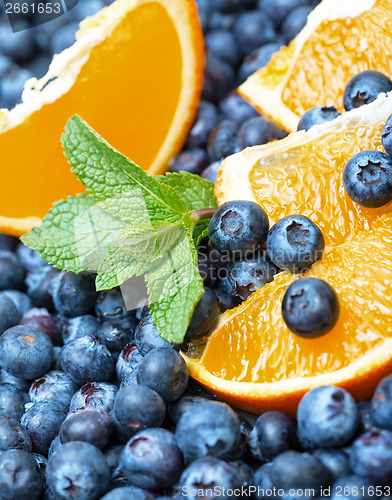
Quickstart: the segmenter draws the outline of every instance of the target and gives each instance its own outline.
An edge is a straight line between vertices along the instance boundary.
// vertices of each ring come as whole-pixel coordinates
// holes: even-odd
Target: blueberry
[[[265,44],[274,40],[276,33],[272,22],[268,15],[261,11],[256,10],[246,12],[240,15],[236,21],[234,27],[234,33],[238,43],[244,55],[246,55]]]
[[[34,379],[44,374],[50,367],[53,361],[53,347],[51,342],[47,335],[39,329],[27,326],[15,326],[7,330],[0,338],[0,363],[3,368],[15,376],[25,379]]]
[[[87,335],[67,343],[63,348],[61,358],[61,364],[62,368],[70,377],[73,381],[79,385],[83,385],[89,382],[97,381],[98,382],[107,382],[111,377],[114,370],[114,363],[110,352],[104,344],[95,336]]]
[[[201,175],[204,178],[210,181],[214,184],[216,183],[218,172],[220,166],[220,162],[216,160],[216,162],[211,163],[208,167],[204,169]]]
[[[212,400],[200,395],[196,395],[185,393],[180,398],[173,402],[169,404],[168,409],[168,413],[170,418],[174,424],[177,424],[181,416],[187,411],[195,406],[210,402]]]
[[[108,414],[114,407],[114,403],[118,388],[113,384],[105,382],[91,382],[84,385],[76,392],[74,394],[70,403],[70,411],[75,411],[87,407],[92,407]]]
[[[65,500],[72,500],[76,499],[85,500],[98,498],[105,493],[109,484],[110,476],[110,471],[102,452],[91,444],[82,442],[70,442],[63,445],[54,452],[49,458],[46,471],[48,485],[53,494],[57,497]]]
[[[16,325],[20,319],[21,315],[14,302],[4,293],[0,292],[0,335],[10,328]]]
[[[374,428],[356,439],[351,448],[350,459],[350,464],[352,469],[355,474],[372,482],[377,485],[391,485],[392,471],[392,432],[387,430]]]
[[[330,448],[343,446],[349,442],[354,437],[359,425],[359,415],[355,402],[349,393],[343,389],[333,386],[322,386],[314,389],[307,393],[302,399],[299,405],[297,414],[298,428],[298,433],[301,444],[307,448],[317,448],[326,447]]]
[[[153,349],[159,347],[170,347],[178,349],[179,348],[178,344],[168,342],[160,336],[156,328],[155,324],[153,324],[152,319],[150,313],[139,322],[136,328],[135,333],[135,340],[136,346],[138,350],[143,356]]]
[[[256,203],[244,200],[240,201],[235,201],[224,202],[216,211],[212,217],[209,226],[209,237],[212,245],[220,252],[226,252],[235,257],[245,257],[248,252],[253,252],[262,246],[266,240],[269,227],[269,223],[267,215],[264,209]]]
[[[110,413],[112,424],[112,433],[111,444],[123,445],[134,435],[135,431],[127,429],[122,425],[119,422],[115,414],[113,409]]]
[[[0,453],[1,453],[10,449],[17,449],[26,451],[31,453],[32,447],[32,443],[29,435],[26,429],[21,426],[16,420],[5,415],[0,414]],[[0,495],[1,498],[1,492]]]
[[[367,400],[363,400],[358,402],[357,406],[359,414],[360,422],[360,426],[359,428],[361,434],[368,431],[372,428],[373,424],[372,409],[372,405],[371,401]]]
[[[214,104],[202,99],[199,104],[197,115],[194,123],[188,135],[187,141],[186,145],[190,148],[201,148],[206,146],[209,134],[218,122],[218,113]]]
[[[125,486],[127,483],[125,476],[120,464],[121,455],[123,450],[123,445],[115,445],[107,448],[103,451],[105,456],[106,461],[110,469],[111,475],[110,483],[112,487],[118,487]]]
[[[282,31],[287,45],[293,38],[303,29],[306,24],[308,16],[312,9],[312,7],[308,6],[300,6],[292,11],[287,17],[283,23],[282,27]]]
[[[116,288],[110,290],[104,291],[99,293],[95,306],[95,312],[97,317],[99,321],[114,320],[121,320],[128,317],[129,313],[127,310],[121,290]]]
[[[238,484],[246,488],[253,484],[253,469],[249,465],[244,462],[240,460],[236,460],[234,461],[229,461],[228,464],[236,470]]]
[[[386,93],[392,90],[392,80],[385,75],[376,71],[370,70],[368,71],[364,71],[354,76],[347,84],[344,91],[343,100],[344,108],[348,111],[350,110],[372,102],[377,98],[380,93]]]
[[[233,293],[218,289],[214,290],[217,296],[219,305],[220,313],[222,313],[229,309],[231,309],[238,306],[241,302],[241,298]]]
[[[74,19],[79,22],[86,18],[86,17],[91,16],[95,14],[103,8],[105,4],[103,0],[85,0],[79,3],[72,9],[71,14]]]
[[[56,450],[62,446],[60,439],[60,435],[59,434],[51,441],[48,452],[48,457],[50,457]]]
[[[80,441],[87,442],[101,449],[108,443],[111,432],[111,419],[106,413],[92,407],[86,407],[75,412],[71,412],[64,421],[60,430],[60,440],[62,444],[73,441]]]
[[[206,47],[215,57],[230,64],[232,67],[236,68],[239,64],[241,60],[241,53],[234,35],[229,30],[212,30],[205,36]]]
[[[141,360],[143,357],[138,350],[134,341],[124,346],[117,360],[116,367],[116,371],[118,379],[122,382],[129,382],[133,379],[136,384],[136,378],[137,370]]]
[[[46,75],[48,71],[49,66],[53,58],[49,54],[43,53],[38,53],[35,57],[24,64],[24,67],[30,71],[35,77],[39,79]]]
[[[282,139],[288,134],[273,122],[265,117],[261,116],[256,118],[251,118],[242,125],[239,132],[239,145],[240,149],[252,146],[265,144],[271,141]]]
[[[200,276],[203,280],[203,286],[209,288],[213,288],[216,282],[217,276],[217,269],[208,257],[200,253],[198,257],[198,267]]]
[[[31,59],[35,51],[35,47],[31,32],[28,30],[29,26],[27,22],[20,20],[18,20],[20,31],[14,32],[11,31],[10,26],[5,24],[0,26],[0,51],[6,56],[17,62],[24,62]]]
[[[21,289],[24,284],[24,279],[25,275],[24,270],[16,254],[6,250],[0,250],[0,290],[11,289]]]
[[[252,430],[252,427],[248,420],[241,414],[237,414],[240,422],[240,440],[235,451],[232,453],[231,458],[236,460],[240,459],[244,459],[249,455],[250,449],[249,444],[250,434]]]
[[[46,480],[46,467],[48,459],[44,456],[40,454],[37,453],[33,453],[33,455],[38,465],[41,476],[44,481]]]
[[[96,298],[96,294],[93,275],[86,273],[82,273],[78,275],[71,272],[62,272],[55,277],[52,283],[52,294],[54,306],[57,312],[69,317],[73,317],[88,314],[93,310]]]
[[[0,496],[2,500],[39,500],[43,487],[43,481],[36,461],[33,455],[25,451],[12,449],[5,452],[0,455]]]
[[[9,289],[2,292],[11,299],[19,312],[21,316],[33,307],[32,302],[30,297],[24,293],[17,290]]]
[[[273,467],[272,463],[266,463],[257,469],[254,473],[253,483],[257,490],[256,490],[255,494],[255,498],[262,500],[266,499],[265,498],[264,492],[269,490],[273,491],[274,485],[272,481],[270,473]],[[282,498],[277,495],[271,495],[271,498],[279,499]]]
[[[274,275],[280,272],[280,271],[272,262],[268,256],[267,252],[261,252],[258,256],[253,257],[249,259],[238,260],[231,263],[228,268],[229,273],[228,277],[234,291],[242,300],[246,300],[253,292],[260,288],[261,288],[274,279]]]
[[[23,68],[13,67],[0,80],[0,93],[2,105],[10,109],[14,107],[17,104],[21,102],[21,98],[25,83],[29,79],[33,76],[29,70]],[[19,273],[23,270],[21,267]],[[4,275],[2,271],[1,276]],[[5,287],[9,289],[9,286]]]
[[[43,375],[42,377],[35,380],[30,387],[29,394],[30,399],[33,403],[45,401],[52,401],[63,405],[68,410],[72,397],[78,389],[78,387],[63,371],[53,370]]]
[[[0,250],[5,250],[13,252],[16,248],[19,242],[18,238],[6,234],[0,233]],[[5,70],[9,69],[12,63],[12,61],[4,56],[0,55],[0,78],[4,75]]]
[[[137,486],[148,489],[157,490],[163,489],[171,485],[179,478],[183,468],[183,456],[172,433],[164,429],[154,428],[140,431],[125,445],[121,458],[121,466],[128,480]]]
[[[330,472],[332,477],[333,481],[348,475],[351,473],[351,468],[349,462],[349,455],[345,451],[337,449],[316,449],[312,454],[319,459],[325,466]]]
[[[252,106],[241,96],[234,90],[233,90],[227,94],[224,99],[219,102],[219,107],[222,112],[227,119],[235,122],[240,125],[247,120],[255,117],[260,116],[256,109]]]
[[[344,187],[349,197],[356,203],[364,207],[373,208],[377,208],[389,203],[392,199],[392,159],[387,154],[377,151],[363,151],[353,156],[345,165],[342,178]]]
[[[52,282],[60,272],[56,269],[46,266],[48,267],[37,268],[33,269],[27,276],[25,281],[27,288],[27,292],[34,305],[38,307],[44,307],[49,310],[53,310],[53,303],[51,291]]]
[[[22,416],[24,412],[24,406],[28,401],[29,399],[27,394],[19,388],[11,384],[7,383],[0,383],[0,415],[4,415],[13,419],[19,421]]]
[[[390,155],[392,154],[392,115],[390,115],[386,121],[383,128],[381,136],[382,144],[387,154]]]
[[[166,403],[173,401],[179,398],[186,388],[188,380],[188,371],[186,363],[180,354],[172,349],[164,348],[157,348],[150,351],[142,360],[138,368],[137,377],[138,384],[149,387],[158,393]]]
[[[120,389],[115,398],[114,413],[119,423],[127,429],[133,432],[145,429],[149,427],[157,427],[161,426],[164,420],[166,411],[165,403],[158,393],[146,386],[134,385],[129,385]]]
[[[298,7],[303,6],[309,6],[309,0],[259,0],[258,7],[268,14],[275,25],[279,27],[291,12]]]
[[[127,486],[115,488],[101,498],[101,500],[158,500],[155,494],[141,488],[133,486]]]
[[[208,154],[212,162],[215,161],[221,160],[237,151],[238,143],[238,124],[231,120],[224,120],[214,128],[209,137],[208,142]]]
[[[190,173],[199,175],[208,165],[208,157],[206,153],[203,149],[199,148],[194,148],[182,151],[178,156],[174,158],[170,165],[170,171],[178,173],[182,171],[185,171]]]
[[[61,333],[58,327],[57,323],[52,315],[44,308],[32,308],[24,314],[19,324],[32,327],[37,328],[47,334],[53,345],[59,346],[63,344]]]
[[[62,330],[62,335],[64,344],[87,335],[96,335],[100,325],[98,321],[95,316],[89,315],[83,315],[67,319],[64,324]]]
[[[244,82],[245,80],[258,70],[262,68],[270,61],[273,54],[280,50],[281,44],[274,42],[270,42],[255,50],[245,57],[239,69],[239,79],[240,83]]]
[[[67,408],[63,405],[59,403],[51,401],[41,401],[33,404],[25,413],[22,417],[21,423],[27,430],[30,436],[33,446],[33,451],[47,456],[50,444],[58,434],[61,426],[67,414]]]
[[[294,333],[308,339],[315,338],[329,332],[336,324],[338,320],[340,312],[339,299],[333,288],[326,282],[317,278],[302,278],[292,283],[287,289],[283,298],[282,305],[282,316],[288,328]]]
[[[207,55],[204,76],[204,84],[202,94],[202,98],[213,102],[217,102],[225,96],[235,85],[235,74],[233,68],[227,63],[211,55]]]
[[[240,440],[240,422],[236,413],[226,404],[215,402],[211,402],[195,406],[184,413],[180,418],[177,424],[176,431],[176,437],[180,448],[184,454],[186,461],[190,462],[198,458],[209,456],[214,456],[218,458],[228,458],[236,449]]]
[[[209,15],[208,26],[209,30],[221,29],[226,30],[232,31],[232,30],[237,19],[238,19],[239,13],[235,12],[231,13],[223,13],[218,11],[214,11]]]
[[[48,265],[39,255],[38,251],[32,249],[26,246],[20,242],[16,249],[16,253],[22,265],[26,272],[28,272],[36,268],[47,267]]]
[[[371,406],[371,415],[374,425],[388,430],[392,430],[392,375],[386,377],[381,381],[376,390],[372,399]]]
[[[137,324],[137,320],[135,318],[131,318],[133,323],[132,328],[127,327],[123,326],[121,322],[114,320],[110,320],[106,321],[100,326],[96,332],[96,336],[105,344],[112,353],[118,355],[125,345],[131,342],[134,338],[134,332],[136,328]]]
[[[244,0],[214,0],[211,4],[211,8],[217,11],[225,13],[236,12],[241,11],[244,6]]]
[[[79,25],[76,21],[65,25],[59,28],[58,30],[53,36],[50,42],[50,49],[52,53],[56,54],[61,52],[70,46],[75,42],[75,34],[79,27]]]
[[[250,449],[253,456],[265,462],[271,461],[278,455],[288,450],[298,448],[298,442],[296,430],[294,425],[290,418],[284,413],[277,411],[268,411],[259,417],[253,429],[250,434],[249,439]]]
[[[219,314],[219,306],[218,299],[214,291],[209,288],[205,287],[204,292],[195,308],[188,327],[186,335],[186,339],[194,339],[202,337],[209,334],[217,322]]]
[[[331,488],[331,493],[330,500],[339,500],[343,493],[345,499],[350,500],[366,500],[370,498],[373,491],[375,491],[374,484],[367,480],[367,479],[352,475],[347,475],[335,481]]]
[[[267,239],[267,249],[269,256],[276,266],[285,270],[292,272],[298,272],[309,268],[318,260],[322,257],[325,246],[324,238],[322,233],[316,224],[306,217],[301,215],[292,215],[284,218],[279,221],[270,229]]]
[[[342,114],[333,106],[328,107],[326,106],[317,106],[309,109],[304,113],[299,121],[298,125],[297,130],[309,130],[312,126],[322,124],[326,122],[331,121]]]
[[[30,380],[25,380],[15,376],[5,370],[1,368],[0,369],[0,384],[9,384],[14,386],[18,388],[24,392],[28,391],[31,384]]]

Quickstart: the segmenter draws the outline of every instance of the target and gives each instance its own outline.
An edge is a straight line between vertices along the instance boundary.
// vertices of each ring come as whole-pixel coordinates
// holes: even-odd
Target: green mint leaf
[[[198,224],[194,227],[193,234],[193,240],[196,247],[200,244],[203,239],[208,236],[208,225],[209,227],[210,218],[206,219],[203,219],[197,223]]]

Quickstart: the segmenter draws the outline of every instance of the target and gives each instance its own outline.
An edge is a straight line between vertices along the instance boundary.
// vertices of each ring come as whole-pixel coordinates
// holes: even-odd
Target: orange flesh
[[[143,167],[149,167],[163,143],[175,112],[180,93],[182,69],[181,47],[173,23],[161,5],[148,2],[131,11],[115,29],[112,35],[92,49],[91,55],[82,68],[72,88],[63,96],[34,113],[22,124],[0,135],[0,149],[2,156],[2,181],[0,185],[0,216],[15,217],[44,216],[55,200],[83,191],[83,187],[71,172],[63,154],[60,142],[61,135],[70,116],[78,113],[103,137],[114,147]],[[50,158],[50,167],[46,158]]]
[[[341,96],[348,81],[359,72],[369,69],[374,69],[390,76],[392,75],[392,59],[390,55],[390,0],[377,0],[373,7],[368,11],[354,18],[331,21],[323,21],[302,48],[294,66],[291,70],[290,78],[282,93],[282,99],[286,106],[300,117],[308,109],[316,105],[333,105],[343,112],[343,103],[341,98],[336,103],[336,95]],[[377,47],[377,54],[372,49],[372,45]],[[376,44],[373,37],[377,37]]]

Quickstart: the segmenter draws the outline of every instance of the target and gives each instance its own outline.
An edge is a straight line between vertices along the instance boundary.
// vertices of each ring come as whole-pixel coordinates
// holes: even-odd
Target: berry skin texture
[[[219,104],[220,109],[228,120],[233,121],[240,125],[249,119],[255,117],[260,116],[256,109],[252,106],[241,96],[234,90],[227,94],[223,100]]]
[[[62,444],[73,441],[80,441],[87,442],[101,449],[108,443],[111,432],[111,425],[112,425],[110,417],[105,413],[92,407],[88,407],[71,413],[67,416],[62,425],[60,431],[60,440]]]
[[[216,103],[226,95],[235,85],[235,74],[233,68],[227,63],[217,58],[212,55],[208,54],[206,58],[206,61],[204,77],[204,84],[202,94],[202,99],[203,99]]]
[[[98,498],[104,494],[108,488],[110,477],[110,471],[103,454],[99,449],[88,443],[80,442],[70,442],[60,446],[49,458],[46,470],[47,483],[51,492],[57,497],[66,500],[92,500]]]
[[[234,36],[229,30],[212,30],[205,36],[206,47],[214,56],[228,63],[235,68],[238,66],[241,60],[241,54]]]
[[[5,452],[0,455],[0,498],[3,500],[39,500],[43,488],[43,483],[37,462],[33,455],[25,451],[12,449]]]
[[[29,391],[29,395],[31,402],[35,403],[41,401],[53,401],[61,404],[68,408],[73,396],[78,389],[78,386],[69,378],[67,374],[62,371],[57,370],[53,370],[48,372],[40,378],[36,379],[32,384]]]
[[[227,119],[222,121],[214,128],[209,136],[208,143],[208,154],[211,161],[219,161],[236,152],[238,144],[238,125],[235,121]]]
[[[359,416],[356,403],[348,392],[341,388],[333,386],[322,386],[314,389],[307,393],[302,399],[299,405],[297,413],[298,429],[298,434],[301,445],[305,448],[315,449],[316,448],[332,448],[344,446],[355,436],[359,423]]]
[[[320,106],[309,109],[302,116],[298,124],[297,130],[309,130],[312,126],[325,123],[332,120],[341,115],[341,113],[333,106],[328,107],[326,106]]]
[[[285,322],[290,331],[298,335],[308,339],[315,338],[328,333],[336,324],[338,320],[340,312],[339,300],[337,294],[331,286],[322,280],[315,278],[302,278],[297,280],[288,287],[283,298],[282,305],[282,315]]]
[[[372,102],[377,98],[380,93],[386,93],[392,90],[392,81],[385,75],[377,71],[369,70],[360,73],[354,76],[348,83],[344,91],[343,100],[344,107],[346,111],[353,109]]]
[[[265,44],[274,40],[276,33],[273,25],[268,15],[260,11],[251,11],[241,14],[236,21],[234,27],[234,31],[238,44],[244,55],[246,55]]]
[[[287,136],[286,132],[266,117],[260,116],[262,117],[251,118],[242,125],[239,131],[239,146],[240,150],[253,146],[265,144],[271,141],[282,139]]]
[[[176,424],[184,413],[190,409],[198,405],[210,402],[212,400],[199,395],[190,394],[186,393],[177,400],[168,405],[168,414],[173,423]]]
[[[157,392],[161,396],[165,403],[169,403],[179,398],[185,390],[188,382],[188,368],[182,356],[177,352],[168,348],[158,348],[149,352],[142,360],[139,366],[137,374],[137,380],[138,384],[146,386]]]
[[[25,273],[20,261],[16,255],[12,252],[5,250],[0,250],[0,290],[11,289],[19,289],[23,288]]]
[[[99,293],[95,305],[95,311],[97,318],[101,323],[107,320],[119,320],[127,317],[129,313],[126,308],[122,294],[120,290],[115,288],[116,289],[107,290]]]
[[[198,148],[194,148],[182,151],[173,161],[170,165],[170,171],[178,173],[183,171],[191,173],[191,174],[200,175],[203,170],[207,167],[209,162],[208,157],[204,149]]]
[[[0,335],[10,328],[16,325],[21,318],[21,315],[12,299],[8,297],[5,293],[0,293]]]
[[[0,386],[0,415],[4,415],[13,419],[19,422],[24,412],[24,406],[28,401],[29,399],[27,394],[16,386],[9,383],[2,383]]]
[[[47,335],[39,329],[28,326],[15,326],[7,330],[0,338],[0,363],[3,368],[15,376],[24,379],[34,379],[44,374],[49,369],[52,364],[54,359],[53,346]]]
[[[113,409],[115,397],[119,389],[113,384],[102,382],[90,382],[81,387],[77,392],[75,392],[70,403],[70,411],[75,411],[87,407],[92,407],[108,414]]]
[[[67,319],[65,324],[62,330],[62,335],[64,344],[86,335],[95,335],[99,327],[99,323],[95,317],[91,315],[83,315]],[[105,324],[104,322],[102,326]]]
[[[334,482],[331,489],[331,494],[330,499],[335,500],[339,500],[343,492],[345,500],[366,500],[370,498],[369,492],[375,491],[374,484],[364,478],[352,475],[348,473],[348,474]]]
[[[115,488],[102,497],[101,496],[101,500],[161,500],[161,496],[157,499],[156,495],[146,490],[133,486],[125,486],[123,487]]]
[[[392,200],[392,159],[386,154],[376,151],[363,151],[353,156],[347,163],[344,168],[342,178],[344,187],[349,197],[356,203],[364,207],[373,208],[377,208],[385,205]]]
[[[392,154],[392,115],[390,115],[386,121],[384,126],[382,132],[381,136],[382,144],[387,154],[390,155]]]
[[[196,119],[189,133],[186,144],[190,148],[202,148],[206,146],[209,135],[218,122],[218,113],[215,105],[207,101],[200,101]]]
[[[180,345],[173,343],[169,342],[161,337],[158,332],[155,325],[152,321],[151,315],[149,314],[139,321],[139,323],[136,328],[135,333],[135,343],[138,350],[141,355],[144,356],[150,351],[155,348],[160,347],[168,347],[178,349]]]
[[[205,287],[203,294],[196,306],[192,316],[187,330],[186,339],[194,339],[203,337],[209,334],[217,322],[219,314],[219,305],[218,298],[214,291],[209,288]]]
[[[33,306],[32,302],[29,296],[26,294],[17,290],[10,289],[8,290],[3,290],[4,295],[11,299],[19,312],[21,316],[28,312]]]
[[[236,413],[226,404],[215,402],[211,402],[198,405],[185,412],[180,418],[177,424],[176,431],[176,436],[178,444],[184,455],[186,462],[191,462],[196,459],[208,456],[214,456],[218,458],[228,458],[236,449],[240,440],[240,422]]]
[[[268,216],[263,208],[254,202],[244,200],[242,201],[231,201],[224,203],[216,210],[211,219],[208,230],[210,241],[216,250],[222,253],[226,252],[232,256],[240,257],[244,257],[247,252],[253,252],[263,245],[267,237],[269,226]]]
[[[125,446],[121,458],[121,466],[127,479],[133,484],[141,488],[156,490],[164,489],[171,485],[179,478],[183,468],[184,459],[173,434],[165,429],[159,428],[153,428],[141,431],[131,438]]]
[[[245,80],[259,69],[265,66],[270,60],[273,54],[280,50],[281,46],[280,44],[275,42],[271,42],[251,52],[244,60],[239,69],[239,80],[242,84]]]
[[[270,230],[267,237],[267,251],[271,259],[277,267],[292,272],[299,272],[305,269],[309,269],[314,263],[322,257],[324,251],[325,245],[324,237],[318,226],[307,217],[300,215],[292,215],[283,218],[276,223]]]
[[[18,449],[26,451],[31,453],[32,447],[32,443],[29,435],[26,429],[20,425],[17,421],[12,418],[8,417],[4,415],[0,415],[0,453],[1,453],[10,449]],[[1,499],[1,493],[0,496]]]
[[[86,273],[82,273],[77,275],[71,272],[60,272],[54,279],[52,283],[52,296],[54,306],[57,312],[68,317],[73,317],[88,314],[93,310],[97,294],[95,290],[94,279],[93,275]]]
[[[143,357],[138,350],[134,341],[124,346],[117,360],[116,365],[116,373],[119,380],[127,385],[133,381],[137,384],[136,376],[138,367],[140,362]]]
[[[350,464],[352,469],[355,474],[371,481],[376,485],[387,485],[392,486],[392,432],[382,429],[373,428],[355,440],[351,448],[350,457]]]
[[[371,412],[372,420],[375,426],[383,428],[383,429],[392,430],[392,375],[391,375],[384,378],[377,387],[371,402]]]
[[[348,476],[352,471],[349,462],[349,455],[346,451],[338,449],[316,449],[312,454],[321,461],[330,472],[333,480],[334,481],[345,476]]]
[[[287,17],[284,22],[282,26],[282,33],[284,33],[284,37],[286,44],[289,44],[292,39],[302,30],[305,25],[307,21],[308,16],[312,9],[310,6],[300,6],[292,11]]]

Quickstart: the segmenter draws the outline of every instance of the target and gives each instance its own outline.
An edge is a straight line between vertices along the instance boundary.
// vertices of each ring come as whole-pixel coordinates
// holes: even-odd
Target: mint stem
[[[214,214],[217,209],[215,208],[207,208],[209,209],[204,209],[200,210],[192,211],[192,219],[197,222],[203,219],[210,218]]]

